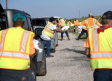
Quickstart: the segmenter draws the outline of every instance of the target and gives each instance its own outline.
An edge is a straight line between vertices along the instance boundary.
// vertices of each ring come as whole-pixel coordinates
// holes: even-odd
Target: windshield
[[[49,18],[43,18],[47,21],[49,21]]]
[[[4,16],[0,16],[0,30],[3,30],[7,28],[6,25],[6,17]]]

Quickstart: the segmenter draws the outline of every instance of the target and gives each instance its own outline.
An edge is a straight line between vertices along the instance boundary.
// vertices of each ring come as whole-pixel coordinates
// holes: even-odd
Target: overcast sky
[[[47,16],[60,16],[60,17],[69,19],[74,18],[79,18],[79,10],[80,12],[80,18],[84,16],[85,17],[87,17],[89,13],[91,13],[95,16],[97,15],[101,15],[105,12],[109,10],[111,10],[112,12],[112,0],[8,0],[8,9],[16,9],[24,11],[30,14],[32,18],[36,17]],[[6,8],[6,0],[0,0],[0,2],[4,9]]]

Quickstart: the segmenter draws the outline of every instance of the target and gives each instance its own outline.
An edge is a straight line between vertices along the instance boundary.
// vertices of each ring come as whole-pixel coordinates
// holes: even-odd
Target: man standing
[[[53,55],[50,55],[51,41],[52,38],[56,30],[58,32],[63,32],[61,29],[61,28],[56,27],[55,22],[55,18],[51,17],[49,21],[51,22],[47,24],[42,32],[41,39],[41,40],[46,41],[47,53],[47,57],[53,57]]]
[[[101,25],[95,18],[94,19],[92,14],[89,14],[89,18],[77,24],[78,23],[74,24],[74,26],[85,25],[85,28],[83,29],[87,30],[87,33],[89,29],[94,28],[100,27]]]
[[[28,56],[32,56],[35,52],[34,45],[33,41],[34,33],[30,31],[24,30],[23,27],[25,24],[25,19],[23,15],[18,13],[13,16],[13,26],[15,27],[10,28],[0,31],[0,39],[1,37],[0,42],[0,81],[35,81],[29,68],[30,68],[30,57]]]
[[[66,26],[65,23],[65,21],[60,17],[59,21],[59,25],[61,28]],[[70,40],[69,35],[67,31],[65,31],[66,35],[68,38],[68,40]],[[61,32],[61,40],[63,40],[63,36],[64,32]]]
[[[74,33],[75,32],[77,32],[77,28],[76,30],[75,27],[76,29],[78,25],[79,27],[78,23],[79,25],[79,21],[75,18],[74,22],[72,23],[75,24],[74,28]]]
[[[70,19],[69,22],[68,21],[67,26],[69,26],[69,30],[71,33],[71,26],[70,25],[72,24]]]
[[[89,59],[90,58],[91,69],[92,69],[96,70],[94,72],[94,81],[112,81],[112,11],[108,11],[104,13],[102,17],[102,24],[104,25],[99,28],[95,29],[90,29],[89,32],[89,36],[86,41],[84,46],[86,47],[86,55]]]

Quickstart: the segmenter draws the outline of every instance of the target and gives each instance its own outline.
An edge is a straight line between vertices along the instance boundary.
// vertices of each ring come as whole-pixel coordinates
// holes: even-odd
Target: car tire
[[[35,67],[31,67],[31,72],[35,80],[36,81],[36,68]],[[34,63],[31,64],[34,66]]]
[[[44,51],[44,58],[43,56],[42,66],[38,72],[37,75],[40,76],[45,76],[47,72],[46,67],[46,55]]]

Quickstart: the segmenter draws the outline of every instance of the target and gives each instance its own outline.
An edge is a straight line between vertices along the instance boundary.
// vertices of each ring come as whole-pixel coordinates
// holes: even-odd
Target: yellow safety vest
[[[30,52],[30,42],[31,38],[34,34],[33,32],[29,31],[27,31],[21,28],[22,27],[16,27],[18,28],[11,27],[13,28],[10,28],[0,31],[0,68],[5,69],[20,70],[24,70],[29,68],[30,66],[30,60],[29,56]]]
[[[49,37],[52,38],[55,32],[55,31],[49,29],[50,26],[54,24],[51,23],[48,23],[45,27],[43,31],[42,32]]]
[[[112,27],[111,27],[107,29],[103,32],[98,33],[100,34],[97,33],[97,29],[90,29],[89,32],[89,36],[90,50],[90,60],[91,68],[94,69],[98,69],[107,68],[112,69]]]
[[[66,26],[65,21],[63,19],[59,20],[61,21],[61,27],[62,27]]]

